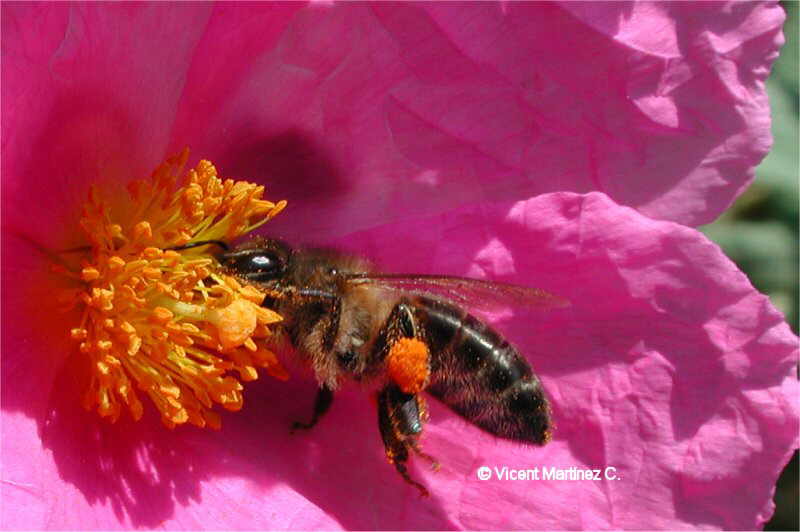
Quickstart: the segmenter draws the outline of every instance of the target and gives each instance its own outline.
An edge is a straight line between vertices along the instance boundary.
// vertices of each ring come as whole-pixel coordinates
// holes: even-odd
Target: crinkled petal
[[[769,114],[763,83],[780,44],[784,12],[775,2],[718,4],[649,3],[507,3],[323,4],[135,4],[111,7],[99,4],[7,4],[3,6],[3,185],[25,208],[10,207],[13,215],[54,220],[69,228],[87,182],[128,180],[146,173],[168,153],[188,145],[239,177],[263,178],[278,195],[289,197],[307,228],[284,227],[286,235],[309,231],[333,236],[411,214],[436,213],[465,202],[502,198],[517,199],[548,191],[599,191],[652,217],[696,225],[714,220],[752,180],[752,169],[770,147]],[[49,192],[31,197],[31,188]]]
[[[188,137],[204,152],[220,152],[220,161],[240,175],[267,176],[277,193],[289,198],[295,212],[309,223],[300,229],[284,228],[288,235],[307,231],[331,236],[407,215],[438,212],[461,203],[489,198],[521,198],[548,191],[599,191],[652,217],[696,225],[714,220],[752,180],[754,166],[763,158],[771,142],[768,105],[763,82],[782,42],[783,10],[775,3],[718,4],[524,3],[441,3],[313,5],[297,13],[273,47],[251,58],[248,77],[232,84],[202,83],[230,51],[204,47],[188,80],[173,138],[178,145]],[[220,127],[203,127],[210,115]]]
[[[109,10],[86,4],[7,4],[3,6],[3,194],[5,199],[3,216],[43,243],[64,244],[64,228],[73,228],[90,183],[122,182],[148,174],[162,157],[192,51],[208,15],[208,6],[183,10],[182,14],[130,6],[126,9]]]
[[[768,493],[798,425],[787,397],[796,397],[796,382],[787,376],[797,345],[772,309],[712,246],[690,231],[686,238],[712,255],[689,252],[657,230],[678,230],[620,210],[650,229],[650,244],[625,248],[644,239],[619,227],[601,236],[589,263],[556,261],[582,253],[592,230],[566,211],[565,236],[580,243],[560,243],[552,221],[504,222],[520,235],[504,237],[488,220],[505,219],[507,209],[486,207],[443,215],[447,229],[404,223],[409,215],[445,212],[458,204],[558,190],[599,190],[652,216],[694,224],[714,219],[743,187],[770,140],[762,83],[780,40],[781,9],[775,4],[539,6],[510,5],[195,5],[3,4],[3,203],[2,528],[382,528],[528,527],[605,526],[652,526],[664,500],[677,501],[662,522],[752,527],[769,516]],[[388,257],[387,267],[518,277],[544,259],[563,265],[570,286],[543,285],[574,300],[572,309],[542,320],[533,333],[509,320],[507,331],[529,354],[553,394],[560,436],[541,452],[496,442],[434,404],[428,447],[446,462],[442,473],[425,476],[435,497],[421,502],[384,462],[371,407],[355,389],[344,393],[327,423],[309,436],[287,436],[285,428],[310,410],[311,381],[255,384],[244,412],[225,416],[223,433],[211,434],[186,428],[167,433],[148,412],[142,423],[109,426],[78,407],[79,376],[66,364],[70,346],[60,335],[69,319],[51,312],[54,291],[37,244],[53,249],[69,248],[88,183],[119,183],[147,174],[164,155],[187,144],[238,177],[261,178],[297,205],[285,234],[337,235],[391,220],[399,222],[359,240],[375,255],[410,227],[405,253]],[[551,486],[550,506],[528,504],[539,493],[474,480],[476,466],[507,460],[560,464],[620,463],[625,473],[637,467],[637,483],[585,489]],[[555,252],[530,249],[522,235],[534,235],[551,226]],[[600,315],[576,304],[578,286],[596,301]],[[465,227],[479,240],[471,243],[456,238]],[[619,287],[629,290],[627,301],[608,296]],[[575,285],[577,263],[587,282]],[[549,361],[542,344],[560,354]]]
[[[367,252],[392,270],[483,277],[538,287],[570,299],[571,308],[544,313],[522,313],[496,324],[524,353],[542,379],[553,403],[556,428],[553,442],[541,449],[493,440],[434,402],[426,448],[446,464],[440,474],[420,473],[457,523],[467,529],[654,528],[720,527],[725,529],[758,528],[773,514],[772,495],[776,478],[798,444],[798,341],[781,316],[720,251],[699,232],[673,223],[651,220],[596,193],[583,196],[559,192],[511,205],[496,204],[465,208],[433,218],[416,219],[349,237],[341,244]],[[479,466],[519,469],[545,468],[616,469],[617,481],[537,481],[477,480]]]
[[[536,528],[755,528],[770,518],[775,478],[797,444],[798,423],[797,342],[781,316],[717,248],[698,232],[670,222],[653,221],[596,193],[583,196],[560,192],[517,203],[481,204],[430,218],[416,218],[351,235],[339,243],[373,257],[389,270],[485,277],[538,287],[570,299],[570,308],[502,316],[495,324],[529,359],[551,398],[557,428],[552,442],[542,449],[500,441],[480,431],[431,399],[431,420],[424,437],[424,448],[443,463],[438,474],[416,461],[411,473],[428,485],[433,497],[424,500],[385,463],[373,406],[364,391],[350,386],[339,395],[329,415],[310,433],[289,435],[290,422],[309,416],[315,381],[297,376],[287,383],[260,380],[249,387],[244,410],[224,416],[221,433],[192,429],[164,430],[151,413],[135,426],[125,419],[113,427],[83,411],[70,396],[77,393],[74,375],[59,371],[47,404],[47,422],[40,426],[27,417],[4,408],[2,418],[4,456],[23,456],[24,460],[3,465],[3,526],[74,528],[162,527],[167,528],[525,529]],[[581,481],[477,479],[478,467],[615,469],[618,480]],[[3,389],[7,394],[6,362],[31,357],[25,345],[4,346]]]

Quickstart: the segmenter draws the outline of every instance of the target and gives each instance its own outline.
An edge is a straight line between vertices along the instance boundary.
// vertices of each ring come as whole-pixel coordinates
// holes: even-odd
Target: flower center
[[[230,241],[259,227],[284,209],[286,201],[275,203],[262,199],[264,187],[246,182],[220,179],[214,166],[205,160],[181,176],[189,150],[164,162],[148,180],[133,181],[128,187],[132,214],[117,218],[93,187],[79,222],[90,243],[78,269],[55,268],[76,280],[76,287],[62,294],[61,301],[65,308],[82,307],[82,322],[69,333],[79,344],[79,350],[92,364],[91,380],[83,400],[84,406],[116,422],[124,404],[137,421],[143,414],[140,392],[148,396],[161,413],[163,423],[170,427],[188,422],[201,427],[220,428],[220,415],[211,409],[216,402],[229,410],[239,410],[243,404],[241,381],[256,380],[258,366],[280,380],[288,377],[274,353],[266,347],[271,325],[282,320],[278,314],[260,306],[265,294],[224,273],[213,253],[220,250],[213,244],[175,249],[190,243],[209,240]]]

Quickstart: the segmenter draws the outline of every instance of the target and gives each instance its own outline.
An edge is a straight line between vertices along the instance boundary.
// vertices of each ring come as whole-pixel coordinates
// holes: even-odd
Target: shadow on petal
[[[93,513],[71,507],[63,526],[74,528],[90,517],[100,529],[127,522],[137,527],[163,526],[172,519],[184,522],[194,514],[203,515],[196,507],[223,513],[234,502],[243,512],[217,524],[222,528],[312,528],[321,521],[327,528],[336,523],[347,529],[457,528],[436,496],[421,501],[416,490],[404,483],[385,459],[375,417],[363,392],[345,394],[324,424],[310,434],[289,435],[290,422],[308,417],[316,384],[298,379],[285,384],[265,377],[245,390],[245,411],[223,414],[223,429],[219,432],[188,427],[165,429],[148,400],[142,421],[134,423],[126,411],[114,425],[81,408],[80,401],[86,382],[67,331],[80,317],[60,315],[54,311],[55,290],[52,284],[47,262],[30,244],[31,239],[62,250],[65,230],[70,244],[78,234],[73,218],[91,179],[123,184],[122,174],[136,170],[113,165],[127,158],[114,151],[119,145],[113,141],[109,153],[80,151],[88,135],[109,135],[118,130],[131,132],[122,111],[97,124],[87,123],[74,143],[61,127],[82,122],[71,113],[68,97],[51,111],[49,138],[61,140],[51,159],[31,161],[13,190],[16,203],[3,216],[3,255],[7,258],[3,265],[3,412],[21,412],[37,423],[41,446],[30,450],[46,468],[54,461],[55,471],[38,472],[24,466],[24,457],[20,457],[19,482],[42,478],[50,491],[60,492],[60,480],[77,488]],[[230,157],[240,165],[220,166],[224,175],[265,175],[264,181],[277,183],[269,198],[282,194],[301,203],[335,209],[336,199],[349,189],[327,156],[301,133],[290,131],[261,142],[252,142]],[[36,202],[36,184],[46,180],[57,185],[45,202]],[[101,159],[108,175],[88,172]],[[45,329],[36,325],[45,303]],[[310,398],[304,408],[297,407],[300,394]],[[83,106],[71,108],[80,116]],[[306,522],[304,511],[315,516]],[[29,219],[38,221],[30,231]],[[15,237],[24,228],[24,237]]]
[[[52,451],[55,464],[62,479],[78,488],[91,506],[109,503],[119,521],[129,520],[136,527],[155,527],[173,515],[175,502],[200,501],[200,481],[208,477],[208,471],[203,472],[197,467],[195,454],[181,442],[182,434],[177,431],[168,431],[153,414],[151,404],[141,423],[134,422],[125,411],[119,421],[114,425],[81,407],[78,399],[85,388],[75,374],[75,364],[66,364],[58,374],[53,387],[46,419],[39,426],[44,447]]]
[[[288,210],[270,222],[267,229],[273,236],[295,239],[308,236],[316,225],[332,225],[332,219],[354,185],[352,180],[343,175],[332,155],[317,142],[313,136],[298,129],[288,129],[276,134],[267,134],[254,128],[243,126],[237,129],[242,131],[235,142],[230,143],[231,147],[214,162],[224,175],[245,178],[265,185],[267,197],[275,201],[284,199],[288,201]]]
[[[308,417],[316,383],[297,379],[286,384],[268,379],[247,388],[244,411],[223,415],[223,428],[219,433],[185,426],[170,430],[163,427],[150,406],[141,422],[135,422],[126,414],[114,425],[81,408],[77,399],[84,388],[72,365],[67,365],[58,373],[49,402],[47,417],[40,425],[43,445],[51,451],[60,477],[78,488],[91,506],[110,504],[119,522],[127,520],[136,527],[156,527],[175,516],[177,506],[210,505],[218,509],[258,500],[264,513],[254,521],[234,516],[225,526],[238,528],[278,526],[284,515],[270,521],[270,514],[298,512],[296,504],[289,506],[279,500],[271,505],[271,493],[288,487],[347,529],[458,528],[445,513],[435,493],[431,499],[421,499],[415,489],[405,484],[386,461],[371,406],[361,390],[345,392],[332,411],[312,432],[292,435],[289,431],[291,421]],[[219,494],[202,489],[204,483],[228,477],[241,477],[250,488],[244,493],[218,487]],[[308,401],[298,401],[304,395]]]

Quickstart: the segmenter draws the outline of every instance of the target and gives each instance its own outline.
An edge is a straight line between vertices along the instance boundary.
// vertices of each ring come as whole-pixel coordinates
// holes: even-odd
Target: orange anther
[[[87,282],[95,280],[100,277],[100,272],[96,268],[90,267],[86,267],[81,270],[81,279]]]
[[[148,221],[143,221],[136,224],[133,229],[132,233],[135,240],[146,240],[151,239],[153,235],[151,226]]]

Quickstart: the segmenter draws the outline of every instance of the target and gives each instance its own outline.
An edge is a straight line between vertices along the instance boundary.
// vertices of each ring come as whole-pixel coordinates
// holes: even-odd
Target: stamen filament
[[[265,343],[271,333],[269,327],[282,319],[275,313],[259,306],[265,295],[253,286],[243,285],[221,271],[212,246],[201,246],[179,250],[169,249],[195,241],[210,240],[230,241],[268,221],[285,207],[286,201],[274,203],[261,199],[265,188],[250,183],[219,179],[213,165],[205,160],[179,177],[188,158],[188,149],[167,161],[147,180],[134,181],[127,187],[135,212],[130,218],[116,220],[96,189],[90,190],[80,223],[91,245],[67,250],[71,253],[84,253],[78,268],[71,269],[61,258],[54,270],[81,283],[81,288],[66,291],[59,300],[68,308],[83,304],[80,324],[69,331],[93,369],[83,405],[115,422],[125,405],[134,419],[141,419],[144,409],[135,389],[145,393],[160,412],[164,423],[170,427],[185,423],[220,428],[220,416],[211,410],[216,402],[229,411],[242,408],[242,382],[257,379],[257,367],[264,367],[270,375],[285,379],[288,375]]]

